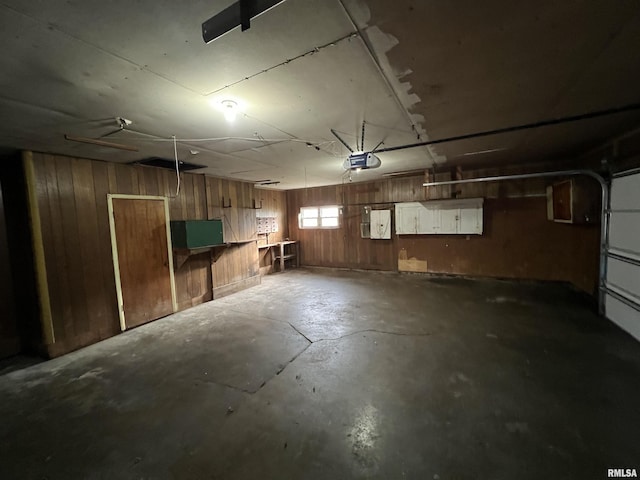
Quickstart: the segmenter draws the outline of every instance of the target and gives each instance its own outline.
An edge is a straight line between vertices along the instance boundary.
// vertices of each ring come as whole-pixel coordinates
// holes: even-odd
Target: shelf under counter
[[[174,248],[173,250],[174,264],[176,268],[180,268],[186,262],[189,257],[206,253],[212,253],[212,261],[217,261],[225,250],[232,247],[257,242],[257,239],[247,239],[245,240],[241,240],[206,246],[194,248]]]
[[[285,271],[285,260],[295,260],[296,267],[300,267],[299,242],[295,240],[287,240],[285,241],[258,245],[258,250],[262,251],[260,261],[268,254],[271,253],[271,265],[269,266],[261,267],[261,274],[265,274],[265,271],[275,271],[276,265],[279,265],[280,271]],[[293,246],[294,252],[291,251],[291,246]]]

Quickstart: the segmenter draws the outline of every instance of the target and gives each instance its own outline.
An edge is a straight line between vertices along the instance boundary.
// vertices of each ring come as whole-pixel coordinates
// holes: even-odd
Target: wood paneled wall
[[[0,358],[7,357],[18,353],[21,349],[19,333],[17,326],[16,307],[15,302],[9,251],[6,224],[4,202],[2,191],[2,187],[0,184]]]
[[[278,228],[276,232],[258,234],[258,245],[261,246],[271,245],[289,238],[286,210],[286,192],[267,189],[256,189],[256,196],[258,204],[260,208],[257,212],[257,218],[275,218]],[[276,246],[269,249],[265,248],[259,249],[259,263],[261,276],[272,273],[274,268],[273,259],[274,250]]]
[[[216,259],[212,266],[213,292],[215,298],[231,293],[239,289],[259,283],[256,217],[256,211],[254,207],[254,187],[249,183],[206,177],[207,193],[206,199],[209,217],[222,219],[225,242],[229,242],[230,246],[222,252],[216,252]]]
[[[255,193],[258,204],[263,206],[257,212],[257,217],[271,217],[277,219],[278,227],[278,232],[268,234],[268,243],[273,243],[282,241],[289,237],[287,215],[286,192],[276,190],[260,189],[256,189]],[[263,234],[259,236],[259,243],[267,243],[267,236]]]
[[[168,170],[95,161],[46,154],[25,152],[25,161],[33,161],[33,182],[36,191],[50,300],[51,318],[55,342],[48,346],[49,355],[56,356],[120,333],[107,207],[107,194],[153,195],[170,197],[170,220],[181,220],[223,218],[225,241],[237,243],[210,253],[192,255],[175,269],[177,301],[180,310],[259,282],[256,225],[256,211],[253,207],[255,192],[252,184],[182,173],[180,195],[174,199],[176,185],[175,174]]]
[[[559,281],[569,281],[586,292],[594,293],[597,286],[599,227],[594,225],[587,226],[569,225],[551,222],[546,219],[545,179],[435,187],[423,188],[424,176],[416,176],[368,182],[287,191],[289,226],[291,237],[301,241],[301,260],[303,265],[398,271],[398,256],[426,261],[428,272],[433,273]],[[360,225],[363,206],[370,206],[374,209],[393,209],[396,202],[419,201],[450,197],[454,190],[459,198],[485,197],[483,236],[433,235],[412,235],[398,236],[393,233],[391,240],[373,240],[360,238]],[[328,230],[299,230],[297,216],[301,206],[341,205],[343,209],[341,228]],[[523,172],[516,169],[488,170],[464,172],[463,178]],[[437,175],[435,181],[450,180],[450,173]]]

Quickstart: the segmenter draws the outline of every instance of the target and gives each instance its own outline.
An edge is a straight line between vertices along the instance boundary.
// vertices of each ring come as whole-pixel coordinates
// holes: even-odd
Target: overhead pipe
[[[605,295],[608,291],[606,286],[609,221],[609,187],[605,179],[600,175],[594,171],[577,169],[579,170],[571,170],[496,176],[436,182],[427,182],[423,183],[424,187],[490,182],[512,180],[519,180],[536,178],[578,176],[582,175],[590,177],[596,180],[601,185],[601,220],[600,243],[599,251],[600,255],[599,267],[598,308],[600,314],[604,316],[604,309]]]

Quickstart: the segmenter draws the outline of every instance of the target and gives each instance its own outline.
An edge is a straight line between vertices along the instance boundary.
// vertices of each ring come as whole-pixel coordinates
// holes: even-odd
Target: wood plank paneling
[[[266,235],[259,235],[259,239],[261,243],[272,243],[282,241],[289,237],[288,223],[287,218],[287,199],[286,192],[273,190],[261,189],[255,189],[255,198],[257,203],[256,207],[262,207],[256,213],[258,218],[263,217],[269,217],[276,218],[278,228],[278,232],[268,234],[268,242]]]
[[[214,260],[211,267],[212,277],[212,283],[214,291],[223,286],[238,283],[259,275],[259,264],[257,244],[256,210],[252,207],[255,196],[255,189],[251,184],[229,180],[206,177],[207,203],[208,218],[218,218],[222,220],[225,242],[243,242],[215,252],[213,256]]]
[[[385,270],[396,271],[399,254],[427,262],[429,272],[438,273],[527,279],[567,281],[592,294],[597,284],[599,226],[564,225],[546,221],[545,179],[509,182],[455,185],[451,187],[423,187],[424,176],[416,176],[363,183],[287,191],[288,224],[290,236],[301,241],[301,261],[303,265]],[[484,217],[485,231],[483,236],[436,236],[392,235],[392,240],[378,240],[362,239],[360,235],[361,208],[367,204],[374,209],[391,209],[396,202],[449,198],[454,194],[459,198],[485,197]],[[298,228],[297,214],[302,206],[336,205],[343,206],[342,224],[339,229],[325,230],[304,230]],[[505,169],[486,169],[481,171],[463,172],[463,178],[508,174],[524,173],[522,167],[512,167]],[[436,181],[450,180],[451,172],[444,172],[435,176]]]
[[[104,200],[111,191],[109,175],[110,165],[103,162],[92,162],[94,197],[97,232],[96,247],[97,262],[100,266],[101,277],[99,294],[95,295],[90,301],[92,308],[102,313],[103,317],[99,324],[94,326],[98,331],[100,339],[107,338],[121,331],[119,325],[110,319],[118,318],[117,301],[114,279],[114,270],[112,258],[109,223],[102,220],[109,217],[107,204]],[[114,186],[113,190],[117,190]]]
[[[176,188],[175,172],[166,170],[152,169],[160,174],[160,184],[162,194],[170,197],[169,207],[171,220],[202,220],[207,219],[206,210],[206,194],[205,177],[201,175],[181,174],[181,187],[179,195],[175,198]],[[209,255],[203,254],[189,257],[187,261],[174,270],[178,308],[180,310],[208,301],[212,299],[212,290]]]
[[[439,273],[507,278],[561,281],[569,281],[586,292],[593,293],[597,284],[599,229],[592,226],[578,226],[558,224],[547,220],[544,198],[528,198],[487,199],[484,204],[485,232],[482,236],[447,235],[443,236],[400,236],[398,246],[406,250],[408,256],[427,261],[428,272]]]
[[[79,238],[79,225],[73,189],[73,175],[70,157],[54,156],[53,160],[57,183],[56,191],[51,191],[49,201],[57,204],[59,215],[59,223],[54,223],[53,228],[60,231],[58,241],[63,244],[59,247],[59,255],[56,268],[52,269],[47,268],[48,273],[55,276],[59,268],[68,271],[65,277],[66,283],[60,289],[64,289],[63,318],[63,325],[57,328],[63,330],[59,338],[68,338],[79,337],[87,331],[86,324],[89,320],[87,305],[87,295],[84,274],[84,267],[80,253],[81,243],[90,239]],[[57,338],[59,333],[54,330]],[[86,206],[80,205],[81,209]]]
[[[76,253],[80,255],[85,292],[85,303],[84,308],[89,312],[88,302],[94,302],[91,306],[91,313],[87,322],[83,322],[82,333],[92,335],[98,341],[102,324],[106,321],[109,310],[100,299],[102,286],[102,262],[92,260],[99,255],[97,208],[95,202],[95,187],[92,167],[94,163],[72,158],[71,166],[76,217],[75,221],[78,227],[79,249]],[[95,242],[84,241],[81,239],[95,239]]]
[[[106,194],[153,195],[169,197],[170,219],[177,220],[223,218],[226,241],[251,241],[226,248],[220,256],[204,254],[191,256],[175,270],[176,293],[179,310],[213,299],[213,290],[229,292],[242,286],[255,284],[258,273],[258,259],[256,225],[256,211],[252,206],[257,194],[252,184],[191,174],[181,174],[181,189],[177,198],[175,172],[165,170],[34,153],[35,182],[42,231],[55,341],[49,348],[49,355],[56,356],[113,335],[120,331],[111,250]],[[276,192],[269,197],[275,215],[283,219],[281,235],[286,236],[284,193]],[[232,208],[223,208],[222,196],[231,203]]]

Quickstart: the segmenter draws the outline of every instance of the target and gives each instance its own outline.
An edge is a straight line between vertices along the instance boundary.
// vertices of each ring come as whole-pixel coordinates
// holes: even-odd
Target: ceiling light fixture
[[[223,100],[221,103],[222,110],[225,118],[227,122],[232,123],[235,121],[238,109],[238,103],[233,100]]]

